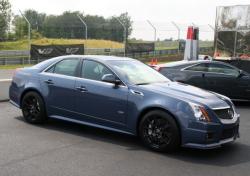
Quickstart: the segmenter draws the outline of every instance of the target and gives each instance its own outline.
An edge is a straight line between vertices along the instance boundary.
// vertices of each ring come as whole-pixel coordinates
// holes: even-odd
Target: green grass
[[[0,65],[0,69],[14,69],[26,67],[33,66],[31,65]]]
[[[43,39],[38,39],[32,40],[32,44],[41,45],[53,45],[74,44],[84,44],[86,47],[91,48],[122,48],[125,46],[121,43],[108,40],[98,40],[92,39],[88,40],[74,39],[55,39],[41,38]],[[29,46],[28,45],[28,40],[19,40],[21,41],[5,42],[0,42],[0,50],[27,50]]]
[[[43,38],[39,39],[34,39],[32,40],[32,44],[43,45],[72,44],[84,44],[86,47],[91,48],[124,48],[124,47],[123,43],[107,40],[98,40],[92,39],[88,40],[78,39],[54,39]],[[28,41],[26,40],[18,40],[20,41],[6,42],[0,42],[0,50],[27,50],[28,48]],[[178,41],[157,41],[155,45],[156,49],[156,50],[173,49],[177,49],[178,47]],[[200,41],[200,47],[208,47],[213,46],[213,42],[211,41]]]

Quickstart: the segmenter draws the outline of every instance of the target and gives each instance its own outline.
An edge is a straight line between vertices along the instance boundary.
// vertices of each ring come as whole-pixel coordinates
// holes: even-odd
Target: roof
[[[167,63],[158,65],[160,67],[172,67],[184,65],[194,64],[203,63],[212,63],[210,62],[217,63],[222,63],[218,61],[201,60],[193,61],[188,61],[184,60],[186,61],[182,60],[184,61],[179,61]]]
[[[87,58],[99,61],[103,61],[116,60],[136,60],[131,58],[125,57],[114,56],[98,55],[70,55],[68,56],[63,56],[64,58],[69,57],[75,56],[81,58]]]
[[[33,68],[35,68],[39,70],[43,70],[44,69],[50,65],[62,59],[73,58],[71,57],[82,58],[87,58],[97,61],[102,62],[116,60],[121,60],[119,61],[126,60],[131,61],[136,60],[131,58],[125,57],[110,56],[96,55],[67,55],[65,56],[60,56],[50,59],[44,61],[40,63],[33,66]]]

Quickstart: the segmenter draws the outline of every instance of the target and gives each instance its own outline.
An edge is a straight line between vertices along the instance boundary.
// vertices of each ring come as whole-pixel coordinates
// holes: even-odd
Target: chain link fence
[[[35,64],[41,62],[41,59],[30,58],[30,53],[29,49],[31,44],[38,44],[42,45],[51,44],[84,44],[86,55],[107,55],[124,56],[125,47],[122,41],[118,42],[112,41],[108,38],[102,38],[100,35],[100,39],[92,39],[89,37],[87,41],[86,36],[92,32],[98,30],[87,26],[91,24],[86,23],[85,28],[79,19],[78,22],[72,26],[67,26],[66,28],[72,28],[72,34],[65,38],[56,39],[50,38],[44,38],[33,31],[36,29],[31,29],[31,40],[29,40],[29,30],[17,29],[16,33],[27,33],[23,39],[14,39],[11,41],[0,41],[0,65],[28,64],[30,59],[30,64]],[[144,58],[161,57],[166,57],[173,55],[177,55],[181,56],[183,51],[180,51],[180,42],[184,42],[186,38],[186,31],[189,25],[193,25],[200,28],[200,50],[201,54],[213,53],[213,43],[214,33],[213,26],[208,24],[201,25],[195,24],[183,24],[176,22],[161,22],[145,20],[143,21],[133,21],[132,28],[133,28],[132,33],[127,41],[128,42],[155,42],[155,51],[148,52],[126,53],[126,56],[143,60]],[[46,30],[51,30],[55,31],[56,26],[47,26]],[[116,30],[112,31],[117,33],[118,29],[122,31],[122,25],[118,25]],[[79,38],[75,38],[74,31],[81,34]],[[98,31],[104,30],[108,27],[99,26]],[[24,19],[20,19],[20,23],[23,22],[25,23]],[[119,35],[124,36],[124,33],[120,32]],[[87,32],[86,27],[89,27]]]

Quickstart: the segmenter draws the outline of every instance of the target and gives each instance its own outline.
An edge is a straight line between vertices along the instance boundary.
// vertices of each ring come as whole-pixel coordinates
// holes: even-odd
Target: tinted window
[[[79,60],[77,59],[67,59],[63,60],[58,63],[54,66],[47,70],[46,72],[60,74],[70,76],[75,76],[75,74],[77,67],[79,63]]]
[[[172,70],[172,68],[162,67],[159,69],[159,72],[163,74],[164,73],[168,72],[168,70]]]
[[[207,72],[208,69],[207,64],[203,63],[204,64],[200,64],[193,66],[192,66],[184,70],[197,71]]]
[[[100,81],[102,80],[100,79],[104,76],[102,75],[109,74],[113,74],[107,67],[102,64],[99,63],[94,61],[86,60],[85,59],[82,69],[82,77],[88,79]]]
[[[132,60],[110,60],[109,63],[116,72],[122,79],[122,77],[125,79],[129,82],[133,84],[141,85],[144,84],[149,84],[161,82],[168,82],[169,80],[161,74],[160,73],[141,62],[140,61]]]
[[[50,68],[45,72],[51,73],[54,73],[54,70],[55,66],[54,66]]]
[[[232,67],[221,64],[217,64],[211,63],[213,64],[209,64],[208,71],[208,72],[219,73],[230,75],[234,76],[238,76],[239,75],[239,71],[236,69],[232,68]]]

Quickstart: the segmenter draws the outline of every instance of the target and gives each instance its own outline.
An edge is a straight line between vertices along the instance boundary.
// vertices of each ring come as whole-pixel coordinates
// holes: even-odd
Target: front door
[[[205,63],[200,63],[186,68],[181,71],[182,72],[184,76],[186,81],[185,83],[198,87],[203,89],[207,89],[205,79],[204,81],[204,76],[207,71],[207,64]]]
[[[90,60],[84,60],[83,63],[81,75],[81,78],[77,78],[75,88],[77,90],[76,103],[77,111],[81,116],[81,120],[104,125],[104,124],[113,126],[114,125],[116,126],[125,125],[126,121],[127,111],[127,106],[128,88],[124,85],[115,86],[114,84],[110,83],[102,82],[101,79],[103,75],[108,74],[114,74],[111,70],[104,65],[98,62]]]

